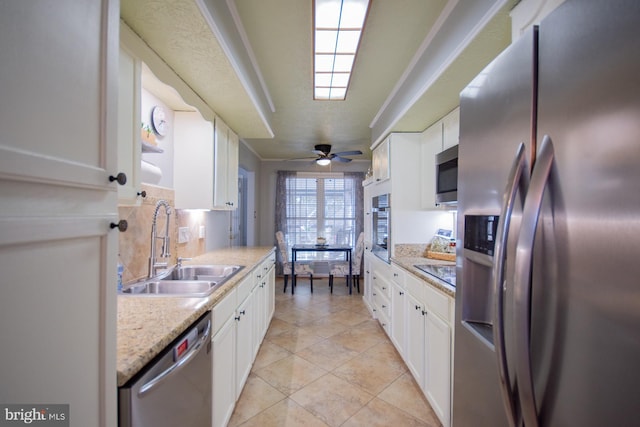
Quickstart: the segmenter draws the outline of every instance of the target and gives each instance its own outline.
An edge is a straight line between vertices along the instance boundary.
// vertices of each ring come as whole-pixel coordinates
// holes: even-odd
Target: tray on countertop
[[[447,261],[451,261],[455,262],[456,258],[456,257],[455,253],[451,253],[437,252],[427,250],[427,258],[442,260]]]

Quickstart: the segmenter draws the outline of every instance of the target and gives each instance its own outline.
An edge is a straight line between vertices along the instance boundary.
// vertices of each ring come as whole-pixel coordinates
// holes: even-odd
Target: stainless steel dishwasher
[[[210,337],[211,329],[211,313],[207,312],[130,381],[119,389],[119,427],[207,427],[211,426],[212,404],[212,366]]]

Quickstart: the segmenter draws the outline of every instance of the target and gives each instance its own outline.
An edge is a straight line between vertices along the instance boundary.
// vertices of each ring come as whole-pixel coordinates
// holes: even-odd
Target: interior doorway
[[[246,212],[247,180],[246,171],[239,167],[238,176],[238,204],[236,209],[231,211],[231,222],[230,227],[231,247],[246,246]]]

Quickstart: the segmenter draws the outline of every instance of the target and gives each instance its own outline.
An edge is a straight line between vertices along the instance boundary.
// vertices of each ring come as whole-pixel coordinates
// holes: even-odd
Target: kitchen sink
[[[236,265],[190,265],[186,266],[180,266],[173,269],[170,272],[163,280],[210,280],[219,281],[232,276],[243,267]]]
[[[174,267],[164,272],[159,276],[154,278],[148,279],[125,286],[122,291],[122,295],[141,296],[192,296],[196,297],[207,296],[224,283],[244,267],[236,265],[192,265],[190,266],[184,266]]]
[[[161,295],[174,296],[178,295],[201,296],[205,296],[212,292],[220,283],[213,281],[186,281],[164,280],[158,280],[154,281],[146,281],[134,284],[123,289],[122,293],[126,295]]]

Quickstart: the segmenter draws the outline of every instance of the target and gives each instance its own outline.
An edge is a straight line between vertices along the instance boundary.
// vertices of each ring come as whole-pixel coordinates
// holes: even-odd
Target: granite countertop
[[[442,265],[453,266],[457,263],[423,257],[413,256],[399,256],[391,258],[391,261],[432,286],[445,293],[451,297],[455,298],[456,288],[443,281],[439,280],[432,276],[414,267],[414,265]]]
[[[121,387],[189,326],[215,305],[274,251],[276,247],[238,247],[238,248],[215,250],[194,258],[182,265],[197,264],[228,264],[241,265],[245,267],[208,297],[127,296],[119,294],[117,305],[117,384]]]

